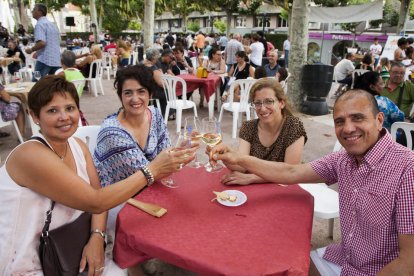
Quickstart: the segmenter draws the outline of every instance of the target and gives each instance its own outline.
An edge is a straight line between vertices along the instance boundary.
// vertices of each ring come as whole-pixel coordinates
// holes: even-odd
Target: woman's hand
[[[253,175],[252,174],[248,174],[236,171],[234,171],[230,173],[225,175],[221,178],[221,183],[225,184],[226,185],[247,185],[253,183],[252,178]]]
[[[92,234],[88,242],[83,250],[82,257],[80,264],[80,272],[84,271],[87,263],[88,265],[88,276],[102,275],[104,268],[105,259],[104,250],[104,241],[102,237],[96,234]]]
[[[190,162],[194,159],[197,148],[196,146],[189,149],[177,150],[173,148],[169,148],[164,150],[159,154],[157,156],[148,166],[153,175],[156,180],[163,178],[171,174],[180,170],[185,165]]]
[[[219,160],[222,160],[225,165],[238,165],[238,163],[241,157],[241,154],[236,150],[234,150],[229,146],[225,144],[221,143],[217,145],[210,151],[210,158],[212,163]]]

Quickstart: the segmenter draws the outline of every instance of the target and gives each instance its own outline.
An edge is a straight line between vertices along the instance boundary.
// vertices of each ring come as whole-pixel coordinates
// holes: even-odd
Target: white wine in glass
[[[185,136],[180,134],[177,138],[175,145],[175,147],[171,149],[171,152],[173,152],[192,147],[189,141]],[[173,172],[170,176],[164,177],[165,178],[161,179],[161,183],[165,186],[171,188],[176,188],[180,186],[175,182],[173,177],[174,175],[174,173]]]
[[[215,117],[211,118],[207,117],[202,119],[203,129],[203,134],[201,138],[204,143],[209,147],[211,148],[220,143],[222,138],[221,133],[221,129],[219,121],[218,123]],[[217,171],[223,168],[223,166],[217,163],[216,164],[212,164],[210,159],[209,162],[205,167],[208,172],[212,172]]]
[[[200,128],[201,128],[201,124],[199,118],[194,116],[190,116],[185,118],[185,137],[191,141],[191,146],[195,143],[199,143],[202,136]],[[188,165],[189,167],[194,168],[199,168],[203,165],[199,161],[196,153],[194,160],[190,163]]]

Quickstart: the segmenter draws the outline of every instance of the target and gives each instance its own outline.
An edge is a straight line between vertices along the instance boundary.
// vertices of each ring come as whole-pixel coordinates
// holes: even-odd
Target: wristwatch
[[[99,234],[104,240],[105,242],[106,238],[106,234],[105,232],[100,230],[101,229],[96,229],[91,231],[91,235],[97,233],[95,234]]]

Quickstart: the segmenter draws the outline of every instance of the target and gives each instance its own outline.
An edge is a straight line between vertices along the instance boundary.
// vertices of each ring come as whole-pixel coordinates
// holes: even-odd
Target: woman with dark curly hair
[[[122,179],[134,173],[152,160],[164,149],[170,146],[170,140],[168,130],[163,120],[162,114],[159,109],[153,106],[148,106],[154,87],[153,72],[146,66],[141,64],[124,68],[117,73],[114,85],[122,106],[117,112],[108,116],[102,123],[94,155],[94,161],[103,187],[113,183],[115,179]],[[130,162],[123,162],[128,159]]]

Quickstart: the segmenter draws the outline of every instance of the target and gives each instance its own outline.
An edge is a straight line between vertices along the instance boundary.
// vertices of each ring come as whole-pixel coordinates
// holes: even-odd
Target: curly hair
[[[155,92],[155,83],[151,69],[143,64],[137,64],[139,65],[129,66],[121,69],[117,71],[116,77],[115,79],[114,86],[117,91],[117,94],[120,100],[121,99],[122,93],[122,89],[125,81],[130,80],[135,80],[141,85],[148,90],[150,98],[154,90]]]

